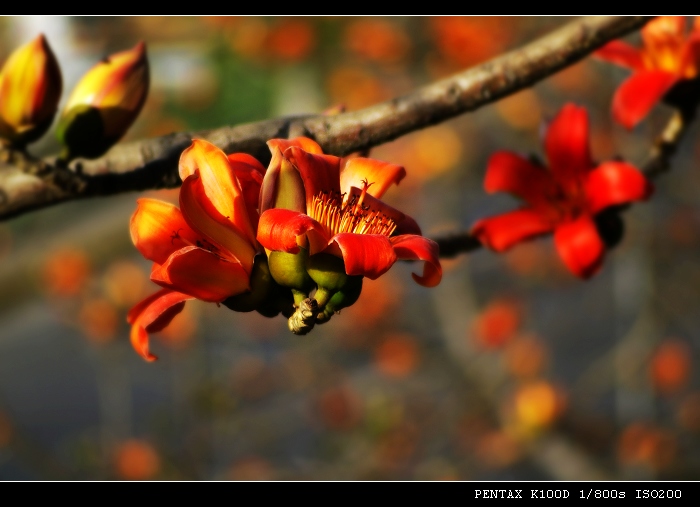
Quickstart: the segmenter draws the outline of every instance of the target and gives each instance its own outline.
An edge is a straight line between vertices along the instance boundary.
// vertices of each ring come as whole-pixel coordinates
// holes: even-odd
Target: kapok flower
[[[116,53],[103,59],[86,73],[74,88],[64,108],[56,130],[58,139],[64,146],[63,158],[67,160],[77,157],[97,158],[103,154],[126,133],[140,112],[145,102],[149,87],[149,66],[144,42],[140,42],[131,49]]]
[[[41,34],[28,43],[15,50],[10,56],[0,71],[0,137],[17,146],[22,146],[41,137],[50,126],[56,113],[62,90],[62,76],[58,62],[45,37]]]
[[[553,232],[556,249],[567,267],[574,275],[586,279],[597,272],[603,260],[606,247],[596,225],[596,217],[608,208],[646,199],[652,191],[652,185],[639,170],[627,163],[620,161],[609,161],[596,165],[591,159],[589,151],[589,125],[586,109],[567,103],[550,124],[544,139],[544,148],[549,164],[547,168],[511,152],[499,151],[489,159],[485,180],[485,189],[489,192],[509,192],[525,200],[527,204],[517,210],[480,220],[472,228],[472,234],[486,246],[498,252],[505,251],[520,242],[537,236]]]
[[[306,334],[315,323],[325,322],[337,311],[354,303],[360,295],[362,278],[376,279],[383,274],[398,260],[419,260],[425,262],[422,275],[412,274],[416,282],[427,287],[433,287],[440,282],[442,276],[437,243],[420,235],[420,229],[412,218],[382,202],[380,198],[392,183],[398,183],[406,174],[402,166],[363,157],[349,158],[341,169],[341,158],[323,154],[319,145],[310,139],[301,137],[293,140],[274,139],[267,142],[273,155],[261,188],[260,208],[261,214],[257,238],[268,252],[271,274],[280,285],[291,288],[298,311],[290,320],[290,329],[297,334]],[[315,287],[314,299],[307,297]]]
[[[233,154],[228,157],[217,147],[204,140],[196,140],[182,153],[179,163],[179,172],[183,181],[179,197],[180,207],[150,197],[137,200],[137,209],[131,219],[130,230],[133,243],[146,258],[154,262],[150,279],[164,288],[133,307],[126,318],[132,326],[131,337],[132,345],[144,359],[151,361],[156,357],[149,352],[148,333],[162,330],[182,308],[187,300],[196,299],[218,303],[239,297],[253,306],[245,311],[255,310],[268,289],[264,285],[267,266],[265,255],[257,255],[261,250],[255,236],[255,225],[257,221],[257,198],[265,169],[254,157],[244,154]]]
[[[637,48],[619,40],[612,41],[593,53],[598,57],[631,69],[634,73],[619,86],[614,95],[612,105],[612,114],[616,121],[629,129],[633,128],[652,108],[661,99],[678,83],[695,79],[700,69],[700,23],[696,20],[692,31],[688,34],[686,18],[682,16],[661,16],[647,23],[641,31],[643,47]]]

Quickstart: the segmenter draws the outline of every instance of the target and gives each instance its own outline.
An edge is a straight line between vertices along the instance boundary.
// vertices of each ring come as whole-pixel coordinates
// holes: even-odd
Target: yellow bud
[[[57,129],[57,138],[65,145],[69,158],[79,157],[96,158],[104,153],[123,136],[140,112],[147,96],[149,85],[149,67],[144,43],[140,42],[132,49],[116,53],[105,58],[86,73],[73,90],[63,110]]]
[[[52,123],[62,91],[62,78],[60,68],[55,56],[42,33],[28,43],[15,50],[6,61],[0,72],[0,136],[16,146],[23,147],[26,143],[36,140],[44,134]]]

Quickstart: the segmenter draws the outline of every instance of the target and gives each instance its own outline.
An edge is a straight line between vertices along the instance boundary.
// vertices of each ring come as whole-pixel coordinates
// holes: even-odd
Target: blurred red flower
[[[593,53],[600,58],[631,69],[634,73],[618,87],[613,98],[612,113],[615,120],[629,129],[633,128],[670,89],[679,82],[693,79],[697,77],[700,60],[700,23],[696,20],[693,28],[688,34],[686,17],[680,16],[661,16],[649,22],[641,31],[643,47],[637,48],[619,40],[612,41]]]
[[[505,251],[518,243],[536,236],[553,232],[557,251],[567,267],[575,275],[585,279],[596,273],[601,266],[606,247],[595,223],[596,216],[607,208],[646,199],[652,191],[651,183],[632,165],[619,161],[607,161],[595,167],[589,152],[589,124],[586,109],[567,103],[550,124],[544,139],[544,147],[549,163],[549,169],[511,152],[499,151],[489,159],[484,188],[489,192],[509,192],[525,200],[527,204],[520,209],[478,221],[472,228],[472,234],[486,246],[498,252]]]

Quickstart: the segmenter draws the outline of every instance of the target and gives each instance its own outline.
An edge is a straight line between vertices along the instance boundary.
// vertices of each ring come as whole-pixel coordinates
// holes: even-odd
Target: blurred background
[[[522,244],[500,256],[484,249],[443,261],[444,280],[431,290],[415,284],[409,274],[420,266],[399,263],[377,281],[366,281],[360,301],[304,337],[290,334],[284,317],[267,318],[193,300],[165,331],[152,336],[152,349],[161,359],[148,364],[131,349],[125,317],[128,309],[158,287],[148,280],[150,265],[131,244],[127,225],[140,195],[177,200],[177,190],[152,191],[62,204],[0,222],[0,480],[479,480],[700,479],[700,380],[697,369],[700,344],[700,172],[694,163],[700,153],[700,132],[695,125],[681,145],[670,172],[657,180],[654,198],[625,212],[625,234],[596,277],[584,283],[565,270],[549,237]],[[125,141],[190,129],[206,129],[300,113],[320,113],[334,106],[353,111],[396,96],[520,46],[571,20],[564,17],[35,17],[0,17],[0,63],[16,48],[44,32],[62,68],[65,100],[78,78],[102,57],[145,40],[151,67],[152,85],[145,107]],[[540,127],[569,101],[589,108],[592,151],[598,161],[620,156],[640,166],[672,111],[661,104],[631,133],[610,121],[610,96],[628,72],[590,57],[528,89],[476,111],[373,149],[370,156],[406,166],[408,176],[384,199],[417,219],[427,237],[468,229],[477,219],[517,207],[515,199],[483,192],[483,175],[489,155],[500,149],[541,156]],[[52,131],[28,149],[37,156],[55,154],[58,148]]]

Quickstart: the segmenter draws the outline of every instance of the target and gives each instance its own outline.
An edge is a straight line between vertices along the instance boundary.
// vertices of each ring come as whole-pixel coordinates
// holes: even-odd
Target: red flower
[[[485,187],[488,192],[509,192],[525,200],[527,205],[517,210],[481,220],[474,225],[472,232],[484,245],[496,251],[504,251],[518,243],[536,236],[553,232],[557,251],[570,271],[581,278],[587,278],[598,272],[605,253],[605,245],[596,227],[595,216],[607,208],[645,199],[651,194],[652,186],[639,170],[627,163],[618,161],[607,161],[595,167],[590,157],[588,117],[585,109],[567,103],[552,121],[545,136],[544,147],[549,163],[548,169],[510,152],[497,152],[491,158],[486,171]]]
[[[217,147],[203,140],[195,140],[181,155],[179,166],[180,175],[183,181],[180,191],[180,208],[166,202],[146,198],[137,200],[138,206],[131,220],[130,228],[132,240],[143,256],[154,262],[150,279],[164,288],[138,304],[129,312],[127,319],[132,326],[131,339],[134,348],[147,360],[152,361],[156,357],[149,352],[148,333],[161,330],[181,311],[186,300],[196,299],[219,303],[230,297],[248,291],[256,254],[261,250],[255,238],[255,226],[258,220],[257,207],[259,189],[265,169],[255,158],[245,154],[233,154],[228,157]]]
[[[670,89],[679,82],[695,79],[700,68],[700,25],[697,20],[691,32],[687,34],[686,18],[681,16],[663,16],[650,21],[641,31],[644,46],[639,49],[619,40],[612,41],[595,52],[596,56],[633,70],[633,74],[617,89],[613,98],[612,113],[616,121],[629,129],[633,128]]]
[[[330,256],[340,261],[341,276],[377,278],[387,271],[397,260],[415,260],[426,261],[422,275],[412,274],[417,283],[429,287],[437,285],[443,277],[436,243],[420,235],[420,229],[413,219],[379,200],[392,183],[398,183],[405,175],[405,169],[400,166],[364,157],[356,157],[347,160],[342,168],[340,158],[323,154],[319,145],[308,138],[298,138],[290,141],[279,139],[267,141],[273,155],[263,182],[260,206],[261,214],[257,239],[269,251],[296,254],[303,249],[309,260],[306,267],[325,258],[323,270],[337,272],[336,267],[329,267],[327,263],[338,265]],[[323,301],[319,299],[319,308],[322,309]],[[294,287],[308,293],[303,287]]]

